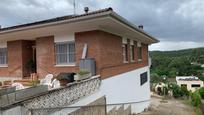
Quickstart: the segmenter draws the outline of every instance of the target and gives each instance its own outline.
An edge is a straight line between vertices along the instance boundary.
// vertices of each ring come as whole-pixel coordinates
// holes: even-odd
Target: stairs
[[[131,115],[131,106],[129,105],[125,110],[124,105],[120,106],[118,109],[115,107],[108,112],[107,115]]]

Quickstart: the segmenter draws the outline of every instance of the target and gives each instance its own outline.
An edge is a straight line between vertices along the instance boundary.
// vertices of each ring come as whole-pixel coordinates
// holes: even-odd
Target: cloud
[[[136,25],[143,24],[144,26],[144,30],[148,32],[151,35],[157,38],[162,38],[161,41],[180,42],[187,42],[204,43],[204,10],[204,0],[127,0],[80,0],[75,0],[76,4],[76,10],[78,14],[83,13],[83,7],[88,6],[91,11],[108,7],[112,7],[118,14],[124,17]],[[73,0],[1,0],[0,9],[0,24],[4,27],[36,21],[55,17],[73,14],[74,10],[73,9]]]
[[[169,41],[166,41],[162,42],[150,45],[149,49],[151,50],[149,51],[156,51],[154,50],[158,51],[156,50],[165,51],[179,50],[184,49],[194,48],[203,47],[204,45],[204,43],[195,42],[189,41],[183,41],[175,42]]]

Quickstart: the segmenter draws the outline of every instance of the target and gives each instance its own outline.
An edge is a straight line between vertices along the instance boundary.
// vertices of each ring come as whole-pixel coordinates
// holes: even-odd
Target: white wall
[[[0,48],[6,48],[7,46],[7,42],[5,41],[0,41]]]
[[[134,70],[130,72],[125,73],[108,78],[102,81],[101,85],[100,90],[89,96],[82,98],[81,100],[74,104],[70,105],[71,106],[81,106],[86,105],[101,97],[105,95],[106,97],[107,104],[110,104],[134,102],[142,101],[146,100],[150,100],[150,87],[149,66]],[[137,113],[141,112],[150,105],[150,101],[146,101],[148,102],[137,103],[139,104],[133,104],[131,105],[132,109],[132,112]],[[140,85],[140,74],[146,72],[148,72],[148,82],[147,82],[141,86]],[[53,113],[53,115],[61,114],[62,115],[69,113],[77,109],[65,109],[58,112]],[[109,110],[114,107],[112,106],[106,108]]]
[[[71,41],[75,41],[74,32],[68,32],[70,33],[64,32],[60,33],[56,33],[54,36],[54,40],[55,44],[57,42],[64,42]]]
[[[177,80],[177,86],[178,84],[181,88],[182,83],[183,84],[187,85],[187,88],[188,90],[193,92],[202,87],[203,87],[203,81],[199,80],[195,81],[197,80],[188,81],[182,80]],[[191,87],[192,84],[200,85],[200,87]]]
[[[149,67],[144,67],[130,72],[124,73],[102,81],[101,92],[106,96],[107,100],[107,104],[121,103],[136,102],[140,101],[149,100],[150,98],[150,93],[149,74]],[[144,102],[146,103],[132,104],[132,111],[137,113],[143,111],[144,109],[144,108],[148,107],[149,102]],[[145,72],[147,71],[148,73],[148,82],[147,82],[141,86],[140,85],[140,74]]]

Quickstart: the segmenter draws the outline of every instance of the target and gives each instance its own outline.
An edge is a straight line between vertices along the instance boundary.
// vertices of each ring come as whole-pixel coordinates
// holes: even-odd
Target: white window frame
[[[55,62],[56,66],[55,64],[56,67],[71,66],[75,66],[76,59],[75,61],[76,58],[75,53],[76,53],[75,48],[75,42],[73,41],[69,41],[65,42],[56,42],[55,45]],[[61,45],[59,44],[67,45],[69,48],[69,44],[74,44],[74,52],[59,53],[57,51],[57,45]],[[60,57],[58,57],[60,54],[62,54],[67,55],[66,62],[59,62],[58,58]],[[71,55],[75,56],[74,57],[73,56],[74,60],[73,62],[70,62],[70,58],[68,57]],[[68,48],[67,50],[69,50]]]
[[[127,38],[124,38],[123,36],[122,43],[122,51],[123,59],[123,63],[128,63],[128,49]],[[126,50],[127,47],[127,52]]]
[[[130,58],[131,62],[135,62],[135,48],[134,41],[132,40],[130,40]]]
[[[3,55],[0,54],[0,67],[8,67],[8,52],[7,47],[1,47],[0,50],[6,50],[5,51]],[[4,59],[3,62],[1,59]],[[0,52],[1,54],[1,51]],[[1,64],[1,62],[2,62],[2,63]]]
[[[137,42],[137,47],[138,49],[137,56],[138,54],[137,58],[138,56],[138,61],[141,62],[143,57],[142,54],[142,46],[141,42]]]

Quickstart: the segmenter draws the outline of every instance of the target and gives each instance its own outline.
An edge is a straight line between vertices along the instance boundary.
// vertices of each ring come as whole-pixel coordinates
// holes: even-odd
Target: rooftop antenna
[[[74,13],[75,16],[76,14],[76,7],[75,0],[73,0]]]

